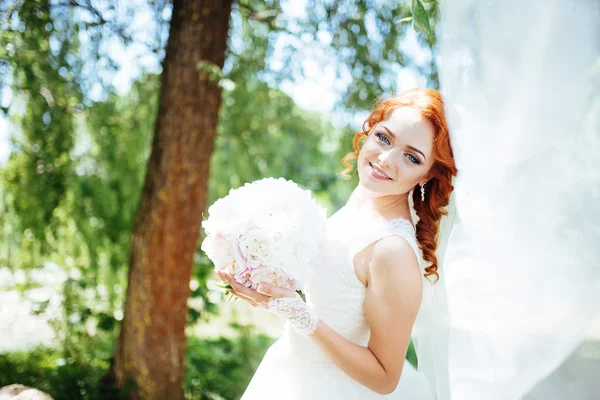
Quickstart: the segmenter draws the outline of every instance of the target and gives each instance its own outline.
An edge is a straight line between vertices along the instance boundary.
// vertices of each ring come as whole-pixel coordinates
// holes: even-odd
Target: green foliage
[[[339,180],[338,174],[342,167],[341,158],[336,158],[340,140],[352,137],[352,133],[348,128],[336,129],[321,115],[304,111],[297,107],[289,96],[256,79],[250,80],[240,79],[235,72],[230,75],[235,83],[234,90],[224,92],[215,150],[211,162],[211,176],[209,182],[210,203],[227,194],[231,188],[235,188],[247,182],[266,177],[284,177],[315,191],[332,190],[332,186]]]
[[[202,339],[192,338],[188,341],[186,356],[185,390],[187,399],[209,400],[222,399],[238,399],[251,379],[256,368],[273,339],[255,332],[252,326],[234,325],[236,335],[231,338]],[[89,357],[85,359],[75,359],[67,356],[59,349],[41,347],[33,350],[0,354],[0,386],[17,382],[47,392],[56,400],[101,400],[118,399],[121,395],[102,393],[102,381],[109,365],[109,354],[99,355],[93,346],[112,348],[113,341],[98,340],[87,348]]]
[[[305,76],[304,61],[309,58],[324,68],[335,62],[336,68],[336,87],[341,95],[338,105],[339,110],[354,111],[370,109],[374,99],[397,92],[398,74],[401,67],[411,67],[428,79],[428,86],[439,87],[434,56],[426,66],[418,64],[403,52],[401,44],[407,35],[408,27],[398,21],[400,16],[410,14],[415,30],[424,25],[424,34],[418,36],[418,41],[433,53],[437,53],[435,33],[431,26],[439,19],[438,0],[408,2],[357,0],[312,0],[308,2],[305,15],[289,17],[282,13],[279,1],[267,2],[252,0],[240,0],[232,12],[232,27],[227,61],[225,67],[226,72],[239,68],[249,74],[258,73],[264,81],[275,87],[288,80],[297,80]],[[275,63],[270,59],[278,43]]]
[[[424,32],[427,34],[431,34],[431,27],[429,21],[429,17],[421,0],[413,0],[411,9],[413,16],[413,28],[419,32]]]
[[[245,71],[236,69],[227,76],[234,88],[224,91],[217,137],[211,163],[209,186],[209,205],[244,183],[267,177],[283,177],[313,191],[316,197],[332,212],[342,205],[353,187],[350,183],[341,179],[338,172],[342,169],[340,160],[347,150],[338,145],[341,140],[349,141],[353,134],[348,128],[335,128],[321,115],[305,111],[297,107],[289,96],[252,77],[248,77]],[[203,309],[190,308],[189,319],[191,323],[198,321],[203,311],[210,313],[217,310],[209,299],[206,281],[212,273],[212,265],[204,253],[198,251],[192,276],[200,285],[191,291],[193,297],[200,298]]]
[[[210,290],[207,283],[213,272],[213,267],[211,262],[203,252],[198,251],[195,256],[195,260],[192,272],[192,285],[190,294],[191,300],[188,304],[188,325],[192,326],[201,321],[206,322],[210,316],[218,313],[218,305],[214,303],[209,296]]]
[[[76,139],[79,148],[70,152],[73,165],[66,182],[62,201],[51,214],[56,222],[54,229],[46,228],[43,234],[52,251],[42,251],[39,239],[24,237],[22,246],[16,248],[20,264],[10,266],[14,269],[30,270],[41,264],[38,260],[53,261],[70,276],[62,287],[61,294],[63,299],[62,316],[51,323],[61,346],[70,358],[87,357],[86,348],[103,334],[111,338],[116,336],[118,321],[115,315],[119,315],[123,300],[131,233],[142,185],[157,102],[158,84],[155,76],[142,78],[126,96],[111,95],[104,102],[94,104],[78,117]],[[25,187],[19,194],[19,200],[26,199],[35,188]],[[19,256],[28,251],[39,264],[27,264],[28,258]],[[22,215],[13,211],[7,226]],[[49,221],[40,218],[40,226]],[[17,194],[9,192],[13,200]],[[112,353],[112,348],[107,350],[107,355]]]
[[[156,76],[145,76],[137,82],[126,96],[110,95],[104,102],[96,103],[88,108],[79,134],[80,142],[89,144],[77,156],[77,169],[72,181],[72,196],[65,204],[65,215],[67,210],[89,253],[89,264],[82,268],[84,279],[104,285],[111,308],[120,303],[124,276],[128,265],[130,242],[144,178],[158,101],[158,80]]]
[[[12,0],[0,4],[0,87],[12,88],[11,104],[2,110],[13,124],[12,153],[0,176],[0,265],[27,272],[53,261],[69,276],[62,288],[63,308],[61,317],[52,322],[60,347],[6,355],[0,357],[0,383],[18,381],[47,391],[57,399],[93,398],[113,350],[124,298],[132,232],[150,151],[160,88],[160,75],[143,74],[126,95],[115,95],[110,78],[116,70],[116,63],[101,49],[110,39],[130,44],[136,37],[127,25],[134,11],[106,1],[99,11],[90,1],[66,2]],[[344,109],[363,110],[378,96],[394,91],[398,66],[414,66],[398,46],[408,29],[394,20],[411,12],[398,2],[342,1],[318,1],[311,5],[306,19],[290,20],[283,15],[278,1],[239,0],[234,6],[227,60],[222,72],[200,61],[198,68],[225,87],[209,182],[209,204],[246,182],[270,176],[290,178],[311,191],[331,213],[344,204],[357,181],[346,182],[339,177],[342,156],[351,149],[352,132],[346,127],[334,127],[325,116],[299,109],[290,97],[276,88],[279,84],[302,75],[302,53],[324,54],[323,62],[339,62],[339,77],[345,83]],[[250,328],[237,327],[240,335],[234,339],[199,340],[191,337],[188,352],[186,390],[191,398],[237,398],[271,340],[254,334]],[[206,282],[213,272],[209,260],[199,250],[194,259],[189,325],[204,321],[219,310],[210,300]],[[169,0],[150,0],[155,26],[148,50],[163,57],[170,4]],[[277,38],[287,39],[278,68],[271,61]],[[427,11],[427,22],[437,20],[437,2],[418,3]],[[434,50],[436,32],[425,30],[418,39]],[[433,59],[430,66],[415,66],[435,83],[437,79]],[[425,26],[423,13],[413,5],[413,22]],[[95,102],[90,99],[91,89],[99,85],[102,94]],[[41,310],[48,300],[40,300]],[[309,52],[318,47],[322,53]]]
[[[207,79],[216,83],[218,83],[223,79],[224,75],[220,67],[213,63],[206,61],[201,61],[197,63],[196,68],[202,78],[203,79]]]
[[[159,79],[153,76],[143,76],[127,96],[115,96],[106,82],[93,78],[86,64],[114,67],[109,55],[100,52],[101,43],[112,35],[126,43],[133,40],[134,33],[127,29],[126,19],[131,10],[120,16],[111,2],[99,10],[87,2],[51,5],[47,0],[27,2],[10,2],[0,8],[0,23],[4,30],[0,38],[0,67],[6,73],[0,84],[13,88],[12,103],[7,111],[14,125],[14,148],[8,163],[1,176],[2,238],[5,245],[0,253],[0,262],[14,270],[35,268],[50,260],[75,273],[76,279],[87,283],[87,290],[95,286],[102,305],[94,312],[111,316],[122,300],[131,233],[146,165],[157,107]],[[212,161],[209,197],[211,202],[243,183],[267,176],[283,176],[309,188],[333,213],[347,198],[353,184],[338,179],[339,160],[350,148],[352,133],[346,128],[335,128],[322,116],[297,109],[291,98],[273,87],[274,83],[293,77],[299,51],[315,46],[317,35],[328,31],[332,39],[329,47],[338,54],[340,63],[355,71],[356,85],[351,85],[349,108],[365,106],[393,81],[382,82],[391,65],[406,62],[396,46],[404,32],[391,22],[403,9],[394,2],[385,2],[367,6],[366,2],[334,4],[328,1],[315,3],[306,19],[295,21],[284,19],[278,2],[240,0],[234,7],[227,63],[223,72],[208,71],[226,86],[216,146]],[[276,38],[291,34],[303,38],[301,42],[287,46],[284,68],[276,70],[268,63]],[[157,14],[155,34],[159,37],[164,27],[168,2],[156,0],[149,3]],[[92,103],[85,93],[94,83],[101,83],[106,97],[100,102]],[[165,38],[155,38],[151,47],[158,52]],[[374,26],[386,35],[370,37]],[[199,289],[193,293],[207,301],[206,293]],[[203,287],[204,272],[196,272],[196,277]],[[91,39],[81,48],[80,36]],[[200,271],[208,265],[198,262],[195,271]],[[191,311],[191,322],[200,316]]]
[[[346,85],[341,104],[345,110],[364,110],[370,108],[374,100],[382,96],[395,93],[398,83],[397,78],[400,67],[409,67],[425,72],[424,77],[433,76],[436,72],[435,65],[431,63],[426,70],[415,62],[402,51],[401,43],[407,35],[407,26],[398,22],[398,17],[410,13],[408,2],[389,1],[377,2],[366,0],[347,0],[341,1],[326,0],[311,2],[307,19],[301,28],[313,35],[313,41],[324,45],[326,54],[330,54],[340,67],[337,75]],[[431,7],[429,14],[433,19],[437,18],[435,2]],[[412,16],[424,24],[423,15],[420,11]],[[429,38],[419,37],[420,41],[429,47]],[[437,78],[430,80],[430,85],[437,86]]]
[[[225,338],[207,339],[189,338],[187,346],[185,387],[186,391],[186,398],[202,400],[231,399],[239,399],[245,390],[268,347],[273,343],[273,339],[261,334],[256,334],[253,326],[244,326],[237,324],[232,324],[237,334],[234,338]]]
[[[414,343],[411,338],[407,351],[406,360],[410,362],[415,368],[418,368],[418,361],[415,346],[414,348]]]
[[[20,135],[15,135],[15,143],[22,151],[14,153],[5,173],[7,189],[13,193],[27,192],[31,195],[12,202],[12,206],[19,215],[20,231],[27,229],[30,237],[37,238],[42,249],[46,249],[45,228],[55,229],[56,221],[52,214],[64,197],[71,164],[69,153],[73,146],[73,122],[70,117],[80,105],[80,92],[72,72],[66,69],[68,55],[78,51],[78,41],[73,28],[54,24],[51,16],[49,2],[41,1],[22,2],[18,11],[0,14],[3,33],[0,37],[0,48],[7,50],[2,52],[3,70],[8,71],[7,65],[12,68],[12,87],[17,90],[13,100],[21,100],[23,111],[13,116],[20,126]]]
[[[59,350],[48,348],[38,348],[34,350],[0,354],[0,387],[8,384],[17,383],[36,388],[49,394],[56,400],[73,400],[78,399],[93,400],[102,398],[98,394],[102,378],[108,367],[108,361],[99,359],[91,359],[89,363],[79,363],[64,357]]]
[[[309,11],[310,22],[317,36],[320,32],[327,32],[331,38],[330,47],[334,50],[338,64],[347,67],[351,80],[345,91],[343,101],[344,107],[355,110],[369,109],[374,100],[387,93],[394,93],[397,83],[397,70],[392,67],[408,65],[409,61],[400,48],[400,43],[406,31],[394,21],[403,13],[406,6],[397,1],[381,2],[345,0],[346,1],[322,1]]]

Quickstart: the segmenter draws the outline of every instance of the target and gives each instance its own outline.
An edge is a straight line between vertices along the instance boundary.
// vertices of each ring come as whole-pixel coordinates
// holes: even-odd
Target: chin
[[[367,172],[367,177],[359,175],[359,185],[366,191],[375,194],[379,194],[383,195],[388,194],[392,191],[389,182],[373,180]]]
[[[371,177],[370,166],[367,165],[368,170],[363,170],[359,171],[359,186],[366,192],[376,197],[395,195],[400,195],[404,193],[409,191],[405,191],[403,187],[401,189],[397,183],[399,182],[391,181],[383,181],[377,180]]]

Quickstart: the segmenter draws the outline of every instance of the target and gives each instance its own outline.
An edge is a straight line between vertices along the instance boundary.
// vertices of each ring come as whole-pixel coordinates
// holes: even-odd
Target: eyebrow
[[[426,158],[423,152],[416,148],[410,145],[407,145],[407,149],[408,148],[412,150],[421,154],[425,160],[426,162]],[[394,139],[396,139],[396,135],[389,129],[387,127],[383,126],[383,127],[390,135]]]

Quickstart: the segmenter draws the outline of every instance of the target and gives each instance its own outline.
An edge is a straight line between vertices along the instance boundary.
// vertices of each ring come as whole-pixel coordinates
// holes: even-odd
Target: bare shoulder
[[[413,249],[406,239],[396,235],[390,235],[380,240],[373,245],[372,252],[372,263],[375,267],[380,266],[393,269],[392,273],[401,273],[403,274],[412,272],[420,276],[420,271],[418,261],[415,253]]]
[[[422,287],[422,276],[417,257],[412,247],[403,237],[392,235],[381,239],[373,245],[371,257],[371,262],[369,266],[369,281],[373,283],[379,283],[386,286],[388,285],[405,290],[404,294],[409,294],[407,291],[420,298]]]
[[[406,239],[396,235],[390,235],[379,240],[373,245],[372,254],[372,258],[378,258],[382,260],[398,260],[407,261],[414,265],[418,270],[418,262],[413,249]]]

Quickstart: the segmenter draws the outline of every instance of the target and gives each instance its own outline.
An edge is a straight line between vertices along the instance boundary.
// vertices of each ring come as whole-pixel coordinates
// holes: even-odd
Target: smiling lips
[[[369,162],[370,167],[371,165],[372,171],[372,176],[376,178],[376,179],[385,180],[392,180],[382,169],[376,166]]]

